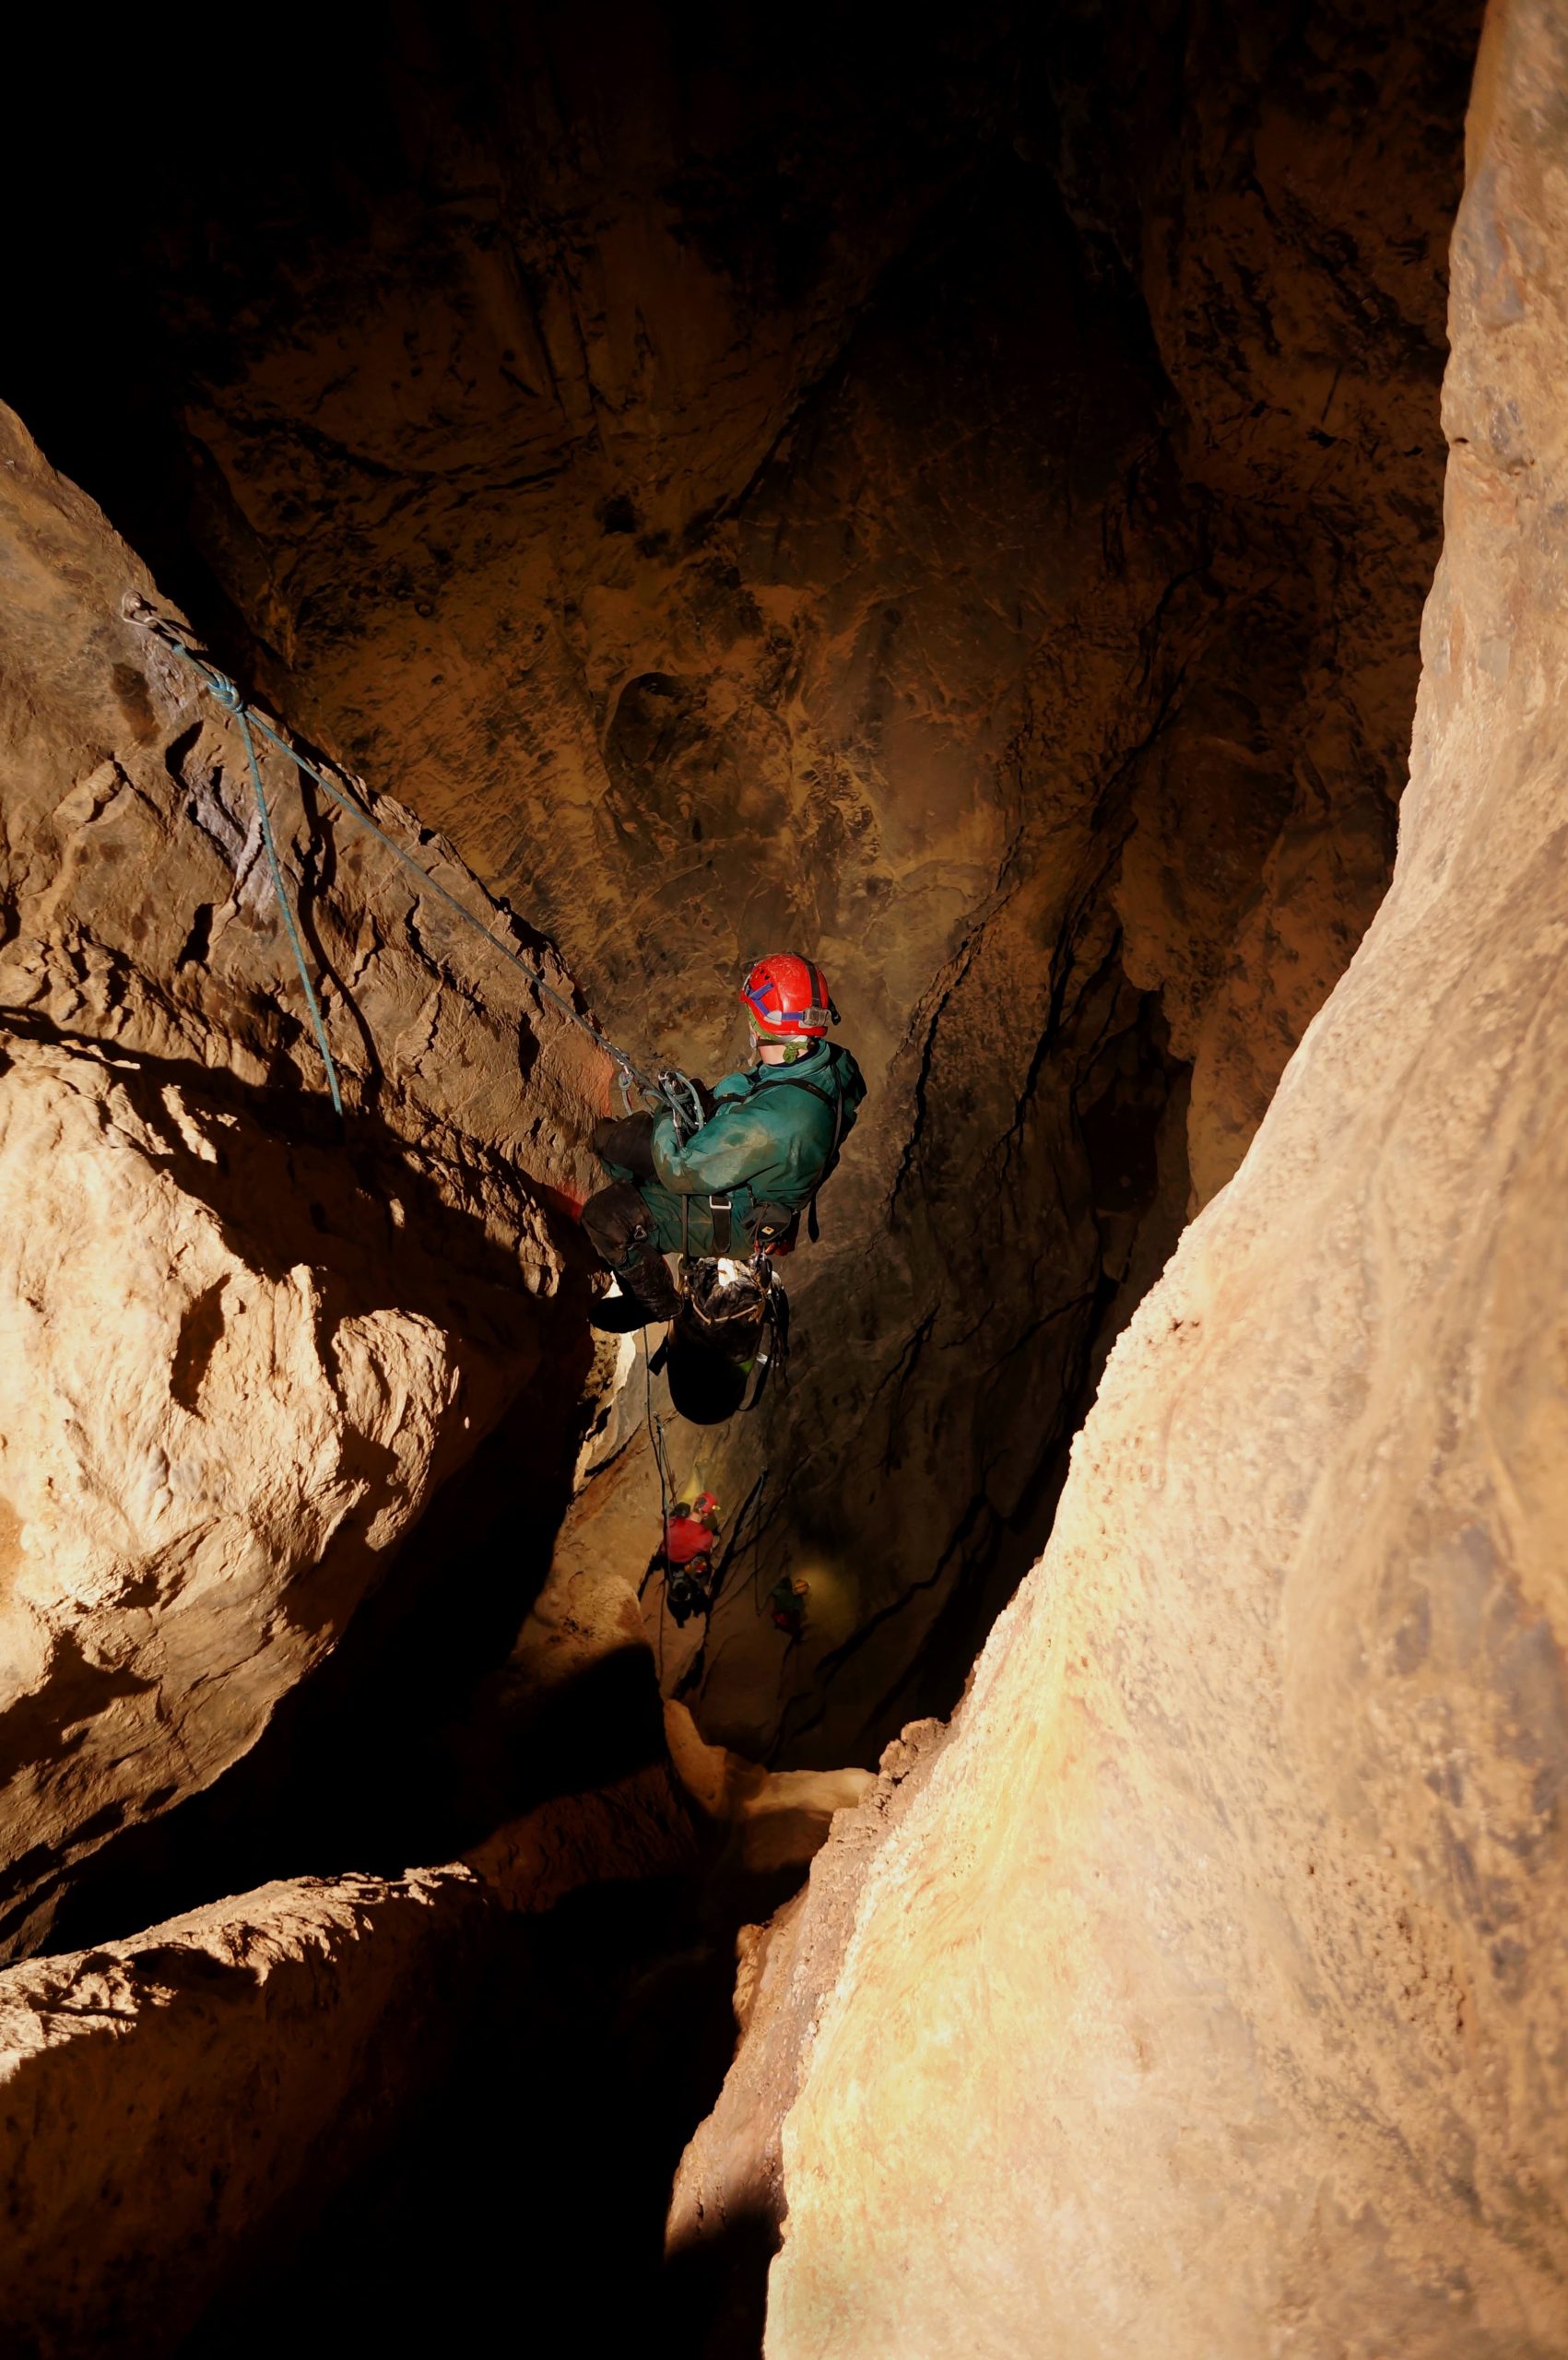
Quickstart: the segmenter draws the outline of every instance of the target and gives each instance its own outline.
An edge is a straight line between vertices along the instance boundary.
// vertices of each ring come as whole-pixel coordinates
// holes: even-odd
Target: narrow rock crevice
[[[1554,89],[1555,0],[1496,0],[1473,117],[1491,180],[1471,181],[1449,398],[1451,559],[1432,596],[1418,777],[1393,867],[1427,597],[1442,532],[1447,243],[1480,12],[1079,0],[902,26],[810,10],[412,6],[248,47],[245,113],[192,148],[222,61],[112,25],[66,68],[32,28],[38,88],[71,91],[72,165],[14,211],[18,339],[0,409],[0,2018],[24,2216],[5,2330],[49,2360],[423,2331],[469,2341],[522,2281],[573,2285],[584,2349],[639,2344],[740,2359],[1148,2342],[1126,2287],[1235,2202],[1263,2313],[1161,2306],[1170,2352],[1238,2354],[1317,2295],[1279,2277],[1307,2199],[1270,2163],[1239,2193],[1215,2157],[1318,2154],[1323,2220],[1376,2237],[1385,2182],[1297,2113],[1346,1990],[1384,2012],[1362,1906],[1290,1897],[1297,1835],[1274,1764],[1300,1756],[1315,1847],[1348,1880],[1418,1753],[1458,1820],[1473,1775],[1499,1824],[1510,1772],[1449,1772],[1468,1725],[1448,1687],[1410,1709],[1408,1760],[1338,1740],[1353,1794],[1325,1769],[1335,1700],[1367,1662],[1326,1632],[1312,1568],[1370,1648],[1377,1612],[1313,1552],[1341,1503],[1381,1530],[1383,1479],[1335,1406],[1379,1387],[1374,1310],[1334,1324],[1367,1273],[1414,1268],[1408,1212],[1386,1180],[1362,1234],[1402,910],[1467,824],[1430,717],[1445,698],[1524,697],[1514,650],[1538,620],[1474,587],[1534,546],[1509,503],[1531,441],[1530,337],[1550,341],[1556,230],[1528,92]],[[612,1069],[585,1016],[650,1064],[714,1079],[744,1056],[736,990],[756,954],[819,959],[868,1083],[819,1241],[784,1261],[795,1350],[757,1409],[713,1430],[684,1422],[647,1343],[595,1338],[580,1211],[601,1175],[588,1147]],[[237,738],[178,655],[128,620],[127,594],[181,620],[415,871],[269,748],[265,792],[348,1112],[327,1095]],[[928,1973],[983,2091],[1008,2024],[1042,2099],[987,2097],[973,2191],[901,2142],[894,2024],[928,2120],[942,2114]],[[1432,1496],[1414,1564],[1546,1487],[1552,1428],[1521,1410],[1515,1467]],[[677,1624],[651,1560],[674,1498],[716,1495],[721,1578],[708,1612]],[[1172,2025],[1200,2014],[1183,1962],[1219,1994],[1211,2153]],[[1449,1583],[1423,1574],[1418,1685],[1465,1590],[1477,1631],[1513,1611]],[[1463,1939],[1426,1930],[1432,1985],[1492,2039]],[[1007,2226],[1022,2326],[974,2261],[970,2203]],[[1366,2063],[1365,2116],[1398,2136],[1409,2058]],[[538,967],[538,992],[419,882],[419,868]],[[1398,1905],[1407,1931],[1452,1902],[1434,1850]],[[1498,888],[1550,930],[1525,848]],[[178,2158],[160,2226],[145,2210],[155,2147]],[[1049,2185],[1055,2226],[1020,2228],[1014,2203]]]

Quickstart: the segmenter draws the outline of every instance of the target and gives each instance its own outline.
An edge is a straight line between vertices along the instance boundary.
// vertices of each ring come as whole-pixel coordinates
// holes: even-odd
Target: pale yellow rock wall
[[[1427,611],[1412,781],[1395,887],[1348,974],[1305,1037],[1241,1173],[1201,1217],[1115,1351],[1075,1459],[1051,1548],[989,1642],[953,1736],[905,1823],[879,1850],[784,2136],[787,2235],[771,2283],[769,2360],[1114,2360],[1539,2359],[1568,2352],[1568,1984],[1562,1791],[1568,1765],[1563,1215],[1568,1169],[1568,871],[1562,860],[1568,573],[1568,11],[1556,0],[1494,6],[1472,111],[1468,191],[1456,237],[1446,552]]]

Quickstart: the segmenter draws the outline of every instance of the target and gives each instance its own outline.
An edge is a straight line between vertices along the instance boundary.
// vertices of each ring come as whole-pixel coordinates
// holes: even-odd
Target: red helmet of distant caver
[[[738,996],[746,1007],[753,1033],[760,1038],[809,1043],[823,1038],[836,1016],[826,979],[819,966],[796,953],[772,953],[758,961],[748,973]]]

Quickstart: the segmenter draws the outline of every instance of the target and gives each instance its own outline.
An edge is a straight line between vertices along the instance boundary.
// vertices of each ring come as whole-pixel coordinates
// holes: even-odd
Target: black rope
[[[654,1412],[652,1398],[652,1370],[646,1327],[641,1332],[645,1384],[645,1415],[660,1492],[660,1554],[666,1575],[660,1584],[657,1634],[657,1675],[661,1692],[664,1668],[664,1646],[669,1539],[669,1491],[661,1425]]]
[[[738,1556],[749,1516],[755,1504],[758,1511],[758,1529],[760,1522],[760,1502],[768,1480],[765,1467],[744,1499],[717,1572],[708,1608],[710,1618],[722,1599],[731,1567]]]

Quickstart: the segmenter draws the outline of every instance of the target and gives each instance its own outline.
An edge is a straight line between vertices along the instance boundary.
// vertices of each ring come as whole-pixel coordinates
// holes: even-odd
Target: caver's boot
[[[600,1300],[590,1313],[590,1325],[600,1332],[619,1334],[671,1319],[679,1306],[679,1295],[662,1253],[650,1244],[644,1245],[614,1272],[621,1292]]]

